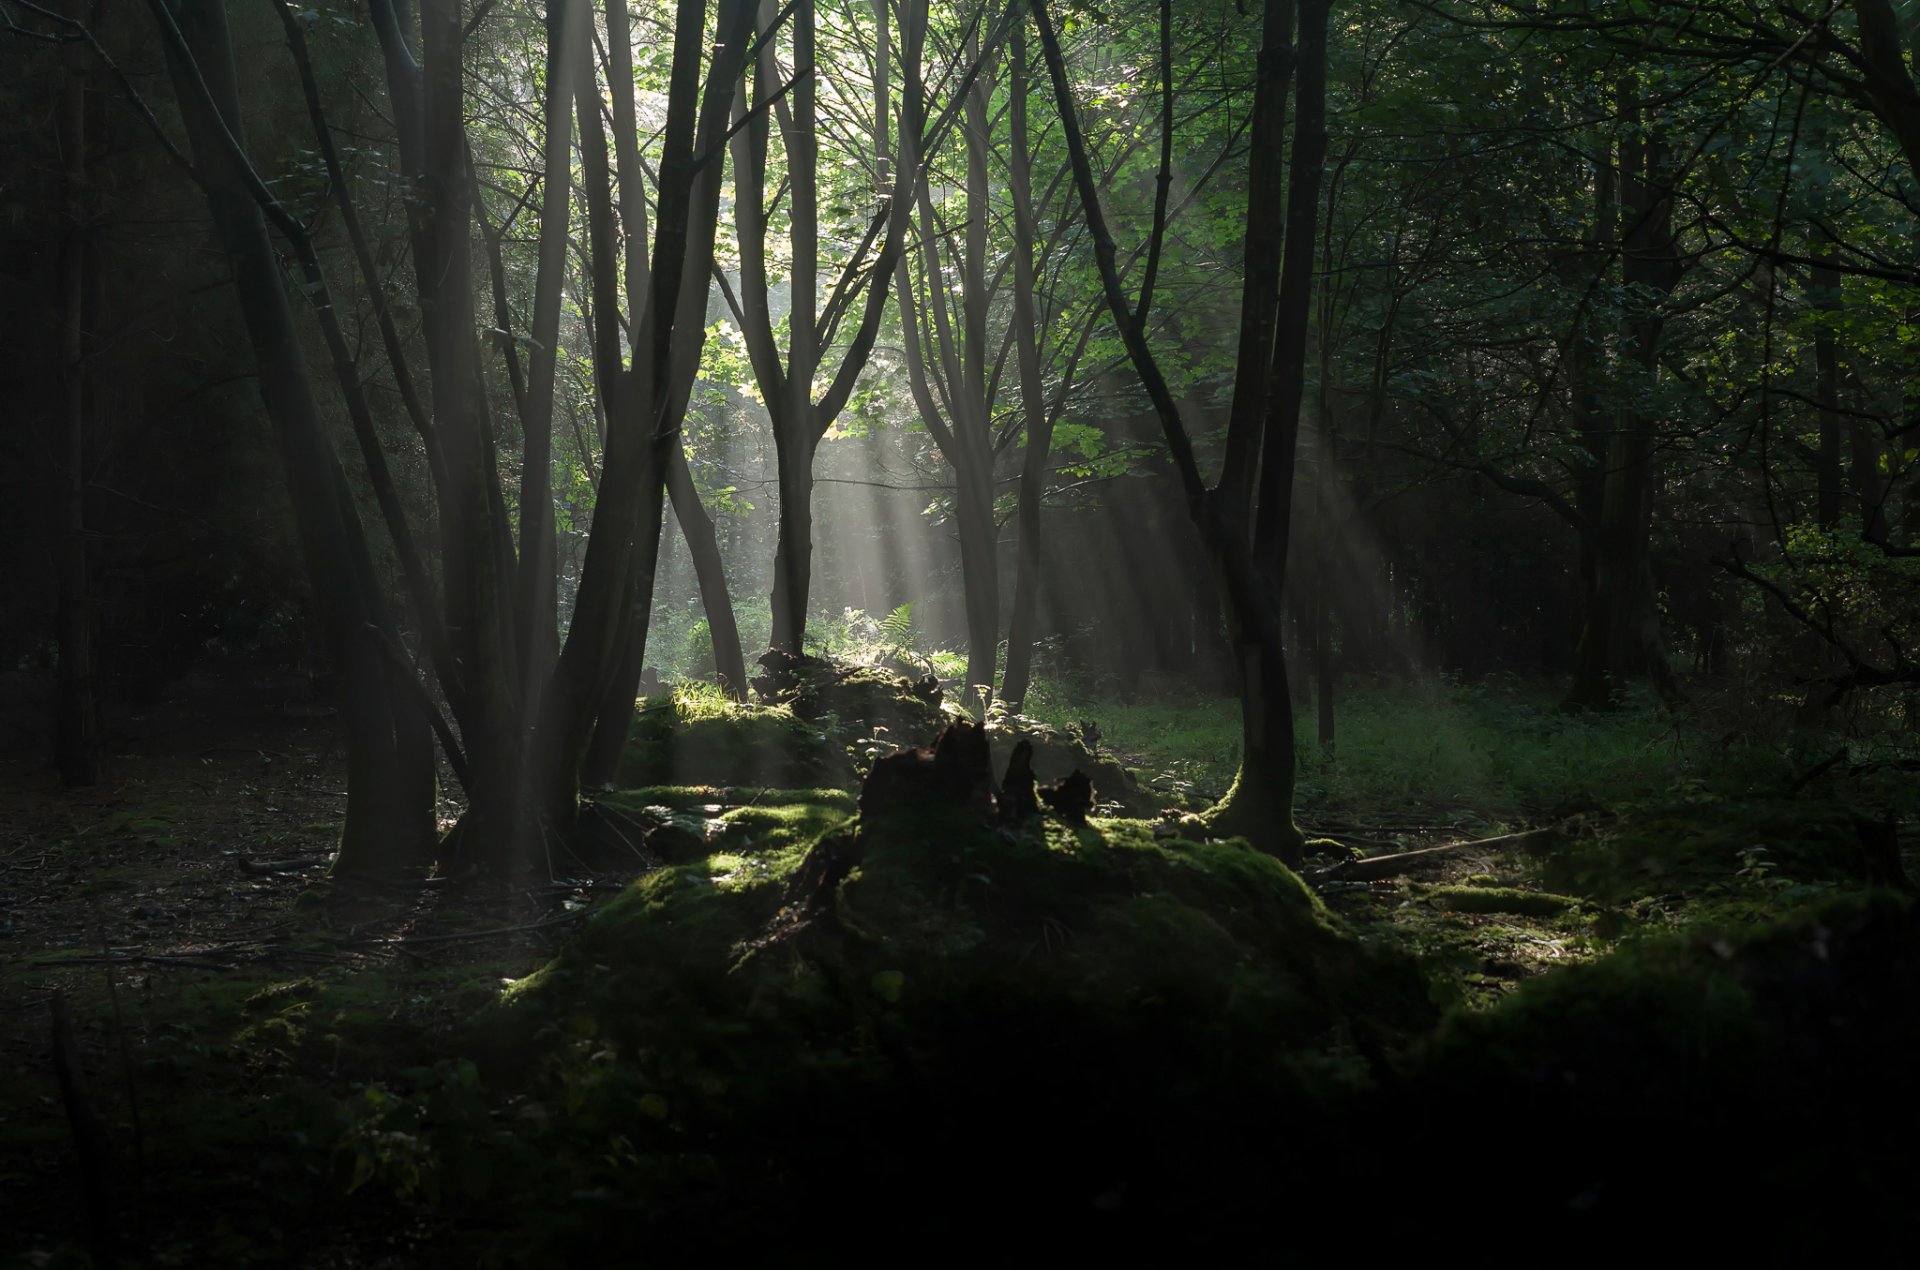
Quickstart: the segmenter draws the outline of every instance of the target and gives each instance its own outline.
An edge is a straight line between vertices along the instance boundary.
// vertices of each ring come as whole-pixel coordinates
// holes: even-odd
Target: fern
[[[913,606],[911,602],[901,604],[880,622],[880,630],[885,639],[897,647],[907,647],[911,645],[913,629]]]

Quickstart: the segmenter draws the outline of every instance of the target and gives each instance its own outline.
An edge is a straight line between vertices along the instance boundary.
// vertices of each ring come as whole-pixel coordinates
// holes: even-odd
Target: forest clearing
[[[1519,1255],[1578,1265],[1693,1253],[1752,1264],[1908,1264],[1920,1239],[1920,1115],[1908,1091],[1920,1034],[1920,87],[1920,8],[1890,0],[1797,7],[1694,0],[373,0],[0,0],[0,809],[0,1264],[17,1267],[1022,1264],[1132,1257],[1203,1265]]]

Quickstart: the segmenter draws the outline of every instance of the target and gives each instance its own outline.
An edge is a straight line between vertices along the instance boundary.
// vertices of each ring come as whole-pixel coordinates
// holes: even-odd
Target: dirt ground
[[[80,1073],[128,1176],[119,1179],[154,1264],[168,1264],[167,1247],[206,1246],[204,1223],[179,1205],[189,1195],[219,1194],[234,1206],[269,1201],[240,1159],[229,1176],[161,1179],[141,1175],[182,1116],[207,1120],[244,1098],[266,1098],[279,1074],[254,1070],[238,1088],[222,1063],[193,1061],[234,1030],[215,1007],[275,984],[355,985],[357,1004],[427,1040],[456,1022],[445,987],[478,976],[496,982],[542,965],[597,896],[618,888],[624,877],[565,879],[547,887],[477,894],[415,879],[344,893],[324,878],[346,799],[336,720],[301,680],[271,673],[224,671],[192,674],[152,705],[120,712],[111,731],[106,779],[91,789],[63,790],[45,757],[39,703],[11,694],[0,761],[0,1137],[1,1265],[69,1265],[85,1225],[79,1163],[53,1060],[51,1005],[57,992],[70,1002]],[[377,1223],[329,1223],[319,1239],[289,1221],[285,1265],[376,1264],[407,1236]],[[279,1262],[282,1253],[236,1234],[227,1250],[233,1262]],[[306,1074],[351,1083],[337,1055],[333,1070]]]

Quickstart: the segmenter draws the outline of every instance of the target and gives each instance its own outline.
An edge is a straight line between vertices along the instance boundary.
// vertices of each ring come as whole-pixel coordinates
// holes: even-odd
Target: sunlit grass
[[[1336,702],[1336,748],[1331,758],[1321,754],[1311,709],[1296,710],[1296,734],[1301,763],[1297,801],[1306,814],[1386,809],[1413,814],[1471,813],[1477,819],[1494,821],[1589,806],[1646,803],[1781,787],[1793,765],[1775,747],[1753,743],[1722,745],[1696,715],[1669,713],[1648,699],[1607,714],[1569,715],[1558,709],[1557,685],[1503,679],[1475,683],[1435,680],[1360,686],[1342,692]],[[1095,722],[1104,746],[1143,770],[1153,784],[1196,800],[1218,796],[1232,780],[1240,756],[1240,713],[1237,699],[1226,695],[1134,700],[1076,697],[1057,683],[1042,682],[1029,695],[1025,712],[1057,726]]]

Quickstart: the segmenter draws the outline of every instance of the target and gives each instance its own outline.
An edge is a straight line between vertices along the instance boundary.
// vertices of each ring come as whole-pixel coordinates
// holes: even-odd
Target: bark
[[[705,332],[705,303],[718,217],[721,167],[719,156],[752,24],[753,0],[722,0],[712,41],[715,56],[703,91],[699,74],[708,43],[703,0],[680,0],[677,9],[647,306],[632,320],[632,364],[622,368],[612,208],[596,94],[579,93],[592,248],[596,367],[607,409],[607,438],[594,525],[583,563],[574,619],[543,698],[535,789],[543,818],[570,823],[589,746],[617,750],[631,716],[633,696],[612,691],[620,669],[643,650],[670,452],[678,437]]]
[[[513,867],[526,836],[521,765],[526,740],[511,622],[512,572],[500,549],[506,530],[478,354],[471,268],[472,207],[467,155],[461,21],[457,0],[423,0],[421,7],[421,154],[412,209],[417,244],[416,273],[428,361],[432,371],[431,403],[449,481],[440,505],[446,612],[455,674],[464,689],[454,700],[473,780],[461,845],[477,865],[503,871]]]
[[[1601,510],[1605,498],[1609,425],[1600,399],[1603,377],[1601,336],[1590,301],[1600,278],[1610,268],[1616,250],[1618,213],[1614,166],[1610,148],[1597,166],[1592,227],[1582,252],[1568,255],[1562,281],[1569,286],[1592,283],[1571,330],[1564,353],[1567,367],[1569,410],[1584,460],[1574,490],[1575,527],[1579,535],[1583,610],[1572,637],[1576,649],[1587,614],[1597,612]]]
[[[1660,635],[1656,597],[1648,554],[1655,476],[1657,421],[1646,406],[1636,403],[1620,409],[1607,447],[1594,553],[1594,579],[1584,625],[1575,654],[1575,675],[1565,704],[1574,709],[1599,709],[1612,703],[1620,681],[1630,673],[1648,673],[1665,700],[1678,695]],[[1620,194],[1627,227],[1622,240],[1622,276],[1642,309],[1629,320],[1625,354],[1649,392],[1656,376],[1664,317],[1657,305],[1675,288],[1683,271],[1672,229],[1669,161],[1664,138],[1635,133],[1621,145]],[[1638,108],[1627,90],[1625,112],[1631,126],[1638,121]]]
[[[544,101],[543,178],[527,396],[521,419],[523,438],[519,531],[520,573],[516,595],[521,622],[518,637],[524,717],[535,717],[542,681],[557,651],[555,529],[551,474],[554,401],[562,291],[569,265],[567,260],[572,199],[571,164],[575,74],[585,60],[579,54],[587,43],[591,13],[584,0],[549,0],[547,19],[548,45]]]
[[[1831,323],[1838,316],[1840,280],[1831,260],[1824,258],[1812,268],[1809,299],[1821,318],[1814,340],[1816,398],[1818,402],[1818,445],[1816,453],[1817,500],[1816,513],[1819,524],[1830,529],[1839,524],[1843,491],[1843,470],[1842,451],[1844,426],[1840,413],[1837,343]]]
[[[899,288],[909,386],[923,422],[954,474],[954,521],[960,546],[968,651],[966,704],[984,716],[996,680],[999,622],[998,527],[993,514],[993,453],[990,403],[987,398],[987,232],[990,219],[986,113],[988,86],[977,79],[963,96],[967,153],[965,169],[966,227],[959,250],[946,260],[941,248],[948,240],[924,183],[916,193],[919,245],[915,262],[923,283],[918,291],[904,275]],[[968,53],[977,63],[980,50],[969,45]],[[951,297],[959,295],[957,313]]]
[[[101,778],[103,762],[94,647],[95,610],[88,556],[86,510],[89,410],[87,315],[91,262],[86,69],[90,54],[77,40],[63,51],[63,81],[58,113],[63,191],[68,228],[63,254],[59,320],[62,393],[62,495],[64,523],[60,557],[57,630],[59,671],[54,760],[64,786],[92,786]],[[83,0],[70,0],[70,17],[84,18]]]
[[[677,446],[670,455],[666,486],[673,510],[685,538],[708,622],[717,678],[729,695],[741,698],[746,691],[747,675],[738,627],[727,584],[723,558],[715,532],[714,523],[702,505],[682,448]]]
[[[634,571],[626,623],[626,643],[597,710],[593,731],[578,776],[583,788],[601,788],[613,783],[631,724],[639,684],[644,674],[646,648],[650,629],[651,605],[658,571],[662,537],[663,486],[651,487],[634,556]]]
[[[1226,798],[1204,818],[1214,831],[1246,834],[1253,843],[1296,865],[1303,855],[1304,839],[1291,817],[1295,762],[1291,707],[1281,635],[1286,507],[1265,504],[1278,485],[1290,485],[1294,460],[1292,438],[1298,427],[1299,385],[1275,382],[1288,368],[1303,365],[1305,321],[1296,323],[1301,345],[1267,348],[1259,338],[1246,339],[1245,325],[1266,321],[1264,295],[1284,296],[1303,309],[1310,294],[1310,276],[1272,276],[1280,264],[1276,253],[1256,252],[1254,242],[1269,240],[1277,204],[1251,189],[1248,213],[1249,255],[1243,300],[1242,354],[1259,360],[1257,376],[1242,369],[1236,388],[1265,385],[1260,410],[1237,403],[1232,418],[1242,431],[1257,424],[1261,434],[1256,445],[1241,437],[1238,449],[1263,457],[1255,507],[1247,508],[1239,487],[1208,490],[1194,455],[1188,429],[1123,289],[1060,48],[1043,0],[1031,1],[1107,303],[1158,419],[1214,573],[1241,682],[1243,749],[1241,768]],[[1319,156],[1324,154],[1325,36],[1329,0],[1307,0],[1301,7],[1301,125],[1295,145],[1286,233],[1306,228],[1305,264],[1310,271],[1313,218],[1318,208]],[[1268,9],[1256,93],[1284,96],[1288,66],[1282,4]],[[1260,111],[1250,136],[1252,151],[1279,152],[1279,111]],[[1257,543],[1250,543],[1248,513],[1257,527]],[[1274,318],[1276,330],[1288,307],[1282,302]],[[1236,450],[1230,423],[1229,452]]]
[[[1285,225],[1272,211],[1283,205],[1282,139],[1286,131],[1288,95],[1297,53],[1291,39],[1295,0],[1272,0],[1265,8],[1255,87],[1253,134],[1272,139],[1269,145],[1251,145],[1248,160],[1249,210],[1268,213],[1249,216],[1244,244],[1243,289],[1234,386],[1221,488],[1222,495],[1250,530],[1253,523],[1250,509],[1261,458],[1266,383],[1274,342]]]
[[[393,695],[384,639],[391,626],[370,573],[356,514],[344,497],[340,471],[315,400],[291,307],[245,159],[245,143],[224,9],[219,0],[180,0],[172,7],[156,0],[151,6],[168,42],[169,65],[219,242],[228,255],[248,336],[256,360],[265,410],[278,435],[302,552],[312,584],[328,654],[338,677],[348,770],[348,804],[335,872],[346,874],[377,867],[412,847],[432,829],[432,787],[421,785],[410,730],[421,720]],[[182,39],[172,39],[176,13]]]
[[[1041,546],[1041,505],[1051,445],[1052,417],[1046,407],[1039,350],[1033,255],[1036,237],[1032,198],[1027,99],[1029,70],[1025,21],[1014,23],[1008,60],[1010,149],[1009,154],[1009,184],[1013,210],[1013,298],[1017,366],[1025,431],[1025,445],[1018,494],[1016,575],[1001,696],[1013,712],[1021,712],[1031,678],[1031,661],[1040,586]]]
[[[866,241],[846,262],[823,307],[818,303],[817,154],[813,139],[814,90],[811,83],[815,15],[812,0],[801,0],[794,7],[796,74],[806,74],[795,86],[793,110],[781,122],[794,209],[791,240],[793,302],[788,353],[783,360],[773,334],[768,302],[764,173],[768,156],[768,109],[756,108],[734,139],[735,216],[740,260],[740,316],[749,358],[772,420],[781,495],[774,567],[772,644],[785,651],[798,652],[803,640],[811,577],[812,465],[820,441],[839,416],[873,350],[903,252],[913,196],[925,179],[919,163],[929,147],[924,92],[919,77],[927,24],[926,0],[902,5],[899,57],[905,105],[900,131],[901,153],[883,210],[870,225]],[[811,390],[825,366],[824,350],[863,288],[866,294],[861,319],[818,400]],[[756,103],[769,102],[779,87],[770,49],[753,72]],[[955,94],[965,97],[979,71],[977,59],[961,77]]]

